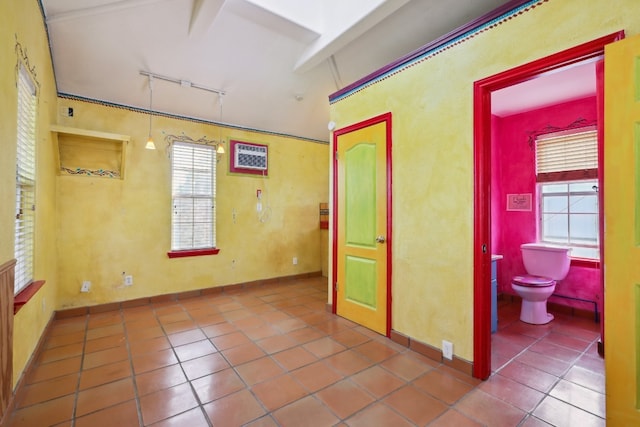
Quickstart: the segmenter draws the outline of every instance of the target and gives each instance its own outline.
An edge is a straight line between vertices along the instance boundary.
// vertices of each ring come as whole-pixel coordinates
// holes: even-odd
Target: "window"
[[[16,191],[15,244],[14,248],[16,260],[14,288],[15,295],[33,281],[34,245],[35,208],[36,160],[36,120],[37,100],[35,86],[29,74],[24,68],[20,67],[18,74],[17,127]]]
[[[540,214],[539,240],[548,243],[566,245],[572,247],[571,257],[599,259],[599,229],[597,163],[597,135],[594,129],[583,129],[557,134],[539,136],[536,141],[536,172],[537,176]]]
[[[539,184],[541,199],[541,241],[571,246],[573,248],[571,253],[572,257],[589,258],[599,259],[599,228],[598,205],[597,180],[588,180],[560,183]]]
[[[172,147],[171,163],[172,167],[172,218],[171,251],[199,251],[216,248],[215,233],[216,156],[215,147],[204,145],[173,142]]]

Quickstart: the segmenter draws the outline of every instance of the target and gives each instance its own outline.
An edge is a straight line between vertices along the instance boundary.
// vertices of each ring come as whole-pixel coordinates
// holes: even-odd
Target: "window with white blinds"
[[[540,226],[538,232],[539,240],[546,243],[557,244],[572,247],[572,257],[598,260],[599,256],[599,231],[598,182],[598,152],[597,131],[592,128],[581,128],[554,134],[542,135],[536,139],[536,173],[538,185],[539,211]]]
[[[33,281],[34,245],[35,205],[36,165],[36,126],[37,100],[35,86],[29,74],[21,67],[18,75],[17,148],[16,195],[15,247],[14,248],[16,260],[14,290],[15,295]]]
[[[538,182],[563,181],[585,179],[593,179],[597,177],[598,160],[597,131],[590,128],[557,134],[541,135],[536,140],[536,173]]]
[[[172,218],[171,251],[178,251],[214,248],[216,244],[215,231],[216,159],[215,148],[210,146],[175,142],[172,146],[171,162],[172,166]]]

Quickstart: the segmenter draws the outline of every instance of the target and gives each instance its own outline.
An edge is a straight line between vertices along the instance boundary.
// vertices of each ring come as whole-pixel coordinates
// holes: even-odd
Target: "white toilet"
[[[538,243],[527,243],[521,245],[521,249],[524,265],[528,275],[522,276],[515,276],[512,280],[512,288],[522,299],[522,304],[520,320],[530,324],[547,324],[555,317],[547,312],[547,300],[553,294],[557,281],[564,279],[569,271],[570,263],[570,248]]]

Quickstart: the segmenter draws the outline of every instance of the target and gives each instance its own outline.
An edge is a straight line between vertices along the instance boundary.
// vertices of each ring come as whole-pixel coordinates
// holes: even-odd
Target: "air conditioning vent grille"
[[[240,169],[263,170],[267,170],[268,166],[267,155],[267,146],[262,146],[243,144],[236,144],[235,149],[234,161],[235,167]]]

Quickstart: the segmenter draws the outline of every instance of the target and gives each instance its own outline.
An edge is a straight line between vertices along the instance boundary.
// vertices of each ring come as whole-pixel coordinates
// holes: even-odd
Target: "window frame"
[[[37,151],[36,147],[37,135],[38,91],[36,82],[29,71],[22,62],[19,62],[16,79],[17,90],[16,119],[16,198],[15,202],[16,214],[14,224],[14,254],[16,261],[14,280],[14,297],[27,289],[34,281],[35,235],[36,217]]]
[[[537,183],[538,201],[538,241],[545,243],[565,246],[577,249],[582,248],[595,250],[595,256],[571,256],[572,258],[589,260],[594,261],[599,261],[600,238],[599,233],[599,211],[597,187],[598,183],[597,179],[588,179],[586,180],[574,180],[543,182]],[[577,243],[572,241],[571,224],[571,219],[572,215],[577,217],[589,215],[594,216],[596,221],[595,232],[596,244]],[[544,230],[545,214],[562,215],[566,217],[566,223],[567,239],[563,243],[557,240],[553,240],[544,235]],[[595,197],[596,205],[595,212],[572,212],[571,208],[576,202],[571,203],[571,198],[580,196]],[[566,197],[566,211],[560,212],[545,212],[544,207],[544,201],[545,197]],[[593,191],[572,191],[569,184],[584,183],[593,184]],[[567,191],[558,191],[545,193],[542,188],[550,185],[567,185]]]
[[[171,249],[167,252],[168,258],[178,258],[216,254],[220,251],[216,246],[216,191],[217,183],[216,170],[217,158],[215,146],[180,141],[176,141],[171,144],[170,156],[171,174]],[[191,200],[192,207],[196,201],[210,200],[211,211],[208,221],[197,221],[203,218],[195,218],[194,210],[191,209],[191,221],[184,221],[189,211],[180,211],[176,202],[178,200],[186,201]],[[205,239],[205,245],[193,244],[198,238],[198,224],[204,224],[205,232],[210,233]],[[211,180],[208,184],[204,181],[197,182],[197,174],[201,177],[204,172],[209,172],[207,177]],[[183,241],[190,233],[192,244],[185,246]],[[187,184],[188,189],[181,185],[181,189],[177,188],[177,180],[182,178],[181,184]],[[202,191],[206,186],[210,184],[209,191]],[[200,190],[195,189],[196,184],[200,184]],[[187,161],[185,155],[192,158]],[[195,164],[200,161],[200,167]],[[179,215],[183,220],[178,221]],[[201,163],[204,158],[206,163]],[[202,167],[207,163],[208,167]]]
[[[571,255],[572,260],[584,261],[589,264],[600,262],[600,232],[599,228],[600,210],[598,195],[598,145],[597,128],[593,126],[568,129],[563,131],[538,135],[535,140],[535,151],[536,193],[538,205],[537,237],[539,242],[561,245],[573,248],[587,248],[595,250],[593,256]],[[596,221],[596,244],[586,244],[572,242],[571,227],[571,215],[579,216],[584,215],[595,215]],[[565,242],[550,239],[544,233],[545,214],[549,213],[559,215],[566,215],[566,229],[567,237]],[[571,197],[595,197],[595,212],[571,212],[571,207],[578,202],[571,202]],[[544,212],[544,202],[545,197],[566,197],[566,212]],[[592,184],[592,191],[571,191],[571,184],[586,183]],[[566,185],[566,191],[560,191],[544,194],[543,187],[550,185]],[[544,150],[540,149],[540,144],[544,144]],[[544,157],[545,153],[552,157]],[[555,142],[557,147],[551,146]]]

